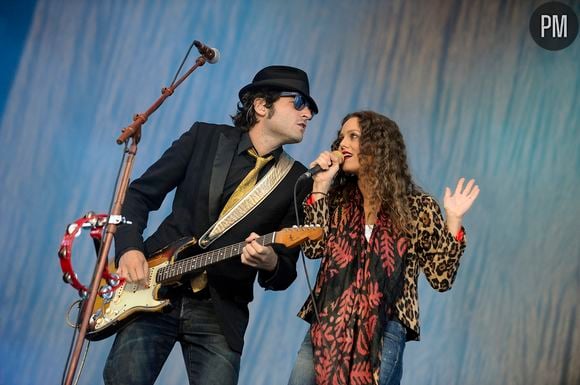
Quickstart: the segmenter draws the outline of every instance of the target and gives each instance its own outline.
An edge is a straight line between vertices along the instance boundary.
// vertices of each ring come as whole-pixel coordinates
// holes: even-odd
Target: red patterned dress
[[[330,218],[326,199],[320,199],[310,206],[305,207],[306,223],[325,225],[325,239],[305,245],[305,254],[312,259],[323,257],[314,290],[320,321],[316,321],[310,297],[298,315],[311,323],[310,332],[313,346],[316,383],[320,385],[356,384],[378,384],[383,328],[396,299],[400,296],[403,284],[403,259],[409,244],[407,238],[393,229],[392,223],[384,213],[380,211],[369,240],[365,237],[365,223],[362,194],[355,188],[346,203],[334,209]]]

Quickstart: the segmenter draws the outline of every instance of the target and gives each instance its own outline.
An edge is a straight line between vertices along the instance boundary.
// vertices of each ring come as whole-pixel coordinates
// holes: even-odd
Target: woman
[[[310,165],[318,164],[324,171],[314,175],[313,191],[305,204],[306,223],[323,225],[326,231],[322,240],[305,244],[304,251],[309,258],[322,258],[314,293],[316,304],[309,298],[298,315],[311,324],[298,355],[290,380],[290,385],[325,384],[399,384],[402,374],[402,359],[405,341],[419,338],[417,290],[418,272],[422,269],[431,285],[440,292],[449,289],[454,280],[465,245],[462,218],[478,195],[479,189],[471,179],[464,188],[464,178],[460,179],[453,193],[447,187],[444,195],[445,221],[434,198],[424,193],[414,184],[408,168],[404,141],[396,122],[370,110],[347,114],[333,148],[343,154],[344,162],[340,168],[338,156],[330,152],[324,152]]]

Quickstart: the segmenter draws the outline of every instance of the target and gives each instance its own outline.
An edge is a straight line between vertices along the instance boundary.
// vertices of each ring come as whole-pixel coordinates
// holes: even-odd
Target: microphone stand
[[[137,149],[141,136],[141,127],[147,120],[191,73],[211,59],[207,57],[207,53],[203,53],[196,60],[194,65],[180,78],[170,86],[162,88],[162,95],[144,113],[135,115],[131,124],[122,130],[122,134],[116,139],[118,145],[125,143],[125,153],[127,154],[117,180],[117,189],[113,198],[113,205],[109,214],[109,219],[104,231],[104,237],[99,252],[89,291],[82,312],[82,317],[78,334],[65,379],[65,385],[71,385],[80,357],[93,307],[95,303],[102,274],[108,259],[108,255],[117,226],[120,221],[112,221],[111,218],[120,218],[122,206],[124,202]],[[129,139],[131,139],[131,144],[127,146]]]

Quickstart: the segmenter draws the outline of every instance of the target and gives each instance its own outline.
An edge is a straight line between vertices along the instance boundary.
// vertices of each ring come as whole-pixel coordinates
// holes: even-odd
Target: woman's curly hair
[[[374,200],[380,203],[381,207],[391,219],[395,228],[401,231],[410,230],[412,219],[409,204],[409,195],[415,191],[420,191],[419,187],[414,183],[407,163],[406,148],[403,137],[397,124],[389,118],[372,111],[360,111],[351,113],[344,117],[342,125],[352,118],[356,118],[361,129],[359,161],[360,165],[359,177],[364,178],[370,190],[374,192]],[[335,193],[330,205],[334,206],[343,202],[357,185],[357,176],[348,174],[340,170],[333,182],[332,189]],[[333,142],[332,149],[337,150],[342,139],[339,131],[337,139]]]

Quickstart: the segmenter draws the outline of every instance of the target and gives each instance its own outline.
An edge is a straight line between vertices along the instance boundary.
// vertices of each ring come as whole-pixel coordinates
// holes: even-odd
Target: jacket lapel
[[[223,189],[231,163],[239,142],[240,132],[239,130],[232,130],[229,134],[221,133],[220,135],[212,168],[209,189],[209,211],[209,223],[211,224],[216,221],[219,215],[220,203],[222,196]]]

